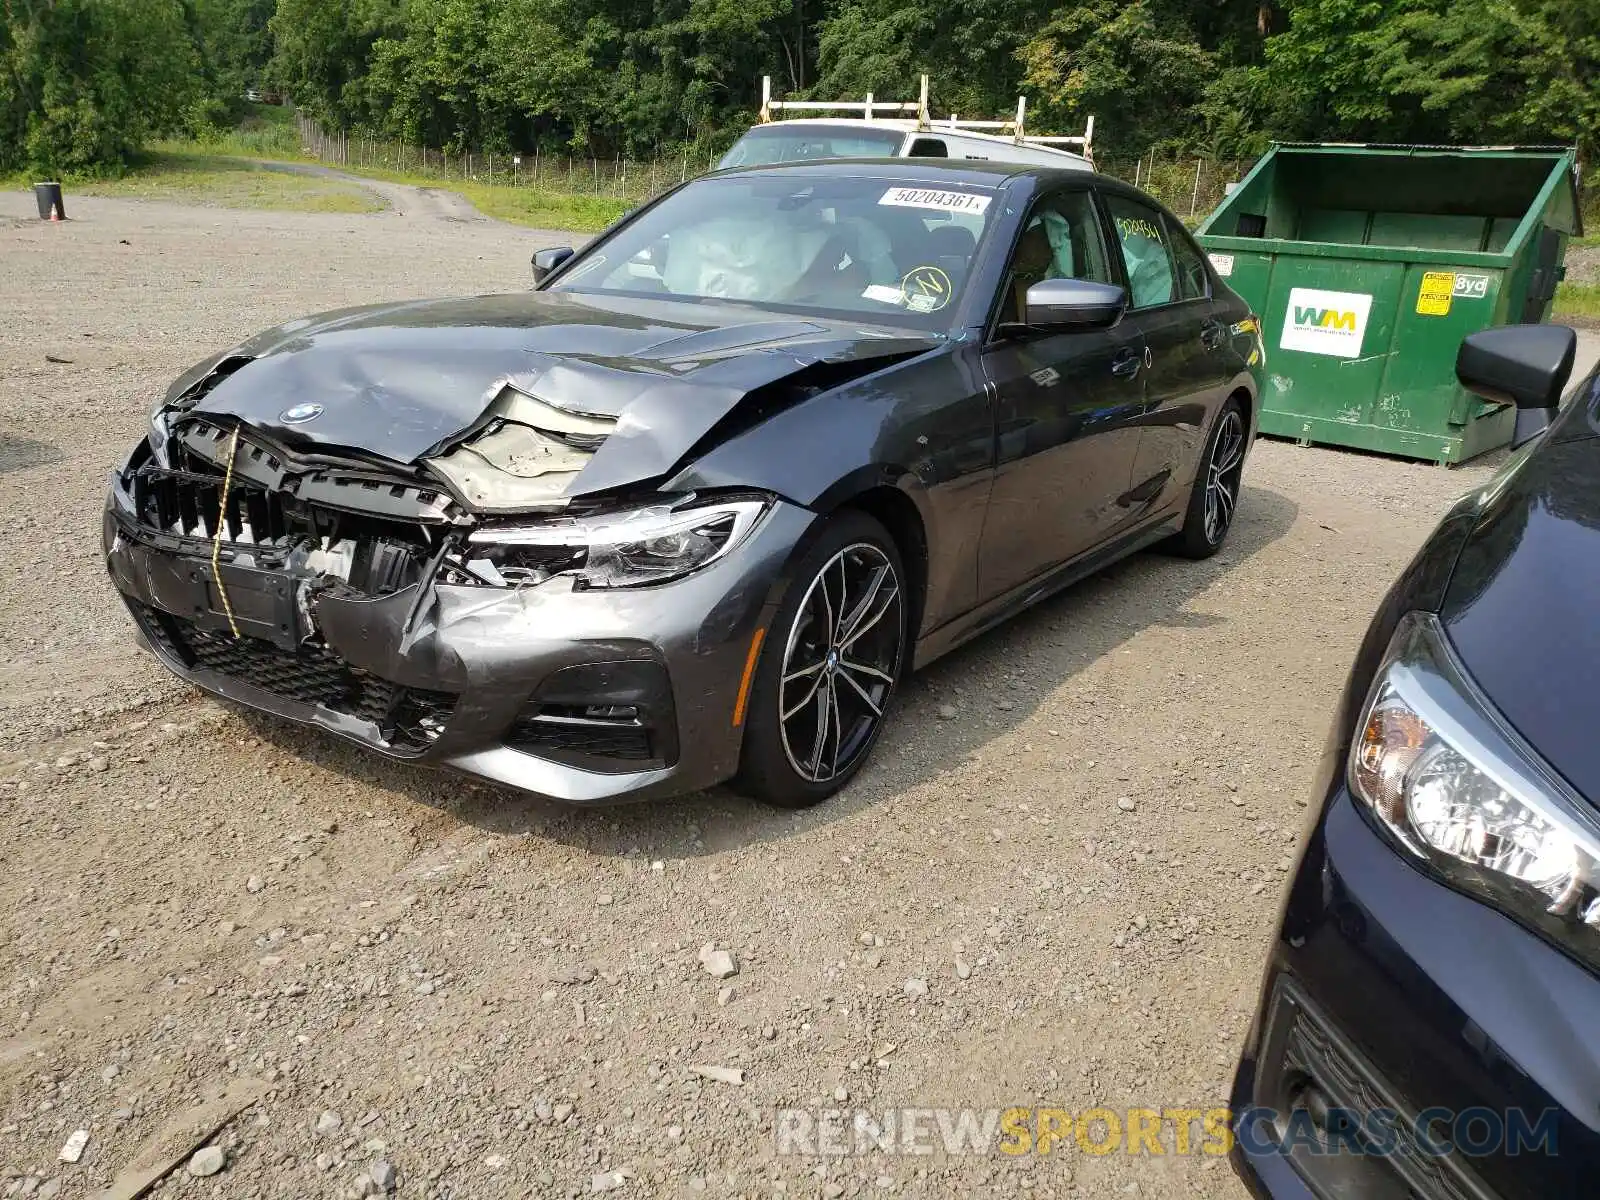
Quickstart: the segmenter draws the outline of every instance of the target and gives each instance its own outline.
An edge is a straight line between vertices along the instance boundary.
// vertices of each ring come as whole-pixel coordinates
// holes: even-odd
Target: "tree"
[[[182,130],[201,87],[197,50],[180,0],[0,0],[5,19],[0,35],[0,169],[26,168],[39,173],[103,172],[124,167],[148,138]]]
[[[265,69],[272,56],[273,46],[269,23],[276,8],[276,0],[192,0],[199,39],[202,60],[219,96],[230,97],[262,83]]]
[[[1046,8],[1041,0],[848,0],[832,15],[821,21],[818,50],[819,83],[813,90],[821,97],[862,96],[869,91],[888,100],[914,99],[920,74],[929,74],[937,109],[980,117],[995,117],[1013,109],[1022,84],[1022,65],[1016,57],[1025,30],[1037,27]]]
[[[1208,80],[1220,66],[1216,55],[1202,46],[1185,19],[1182,5],[1149,0],[1093,0],[1060,11],[1020,51],[1027,83],[1039,91],[1041,114],[1065,124],[1078,124],[1093,113],[1103,141],[1140,152],[1159,142],[1174,147],[1192,145],[1200,128],[1194,114]]]
[[[1577,144],[1590,165],[1600,156],[1600,5],[1591,0],[1514,0],[1514,8],[1524,28],[1527,50],[1518,66],[1527,82],[1520,95],[1517,115],[1520,127],[1546,140]]]
[[[1267,139],[1576,143],[1590,160],[1600,149],[1600,0],[921,0],[0,0],[0,169],[119,170],[151,136],[229,122],[248,87],[281,86],[300,110],[325,124],[454,149],[580,148],[590,153],[647,154],[672,143],[732,137],[753,120],[761,75],[772,76],[780,92],[825,98],[911,99],[921,73],[930,75],[936,112],[999,117],[1026,91],[1033,130],[1074,131],[1093,113],[1102,150],[1121,156],[1160,148],[1235,157],[1257,152]]]
[[[1600,15],[1591,0],[1296,0],[1288,8],[1289,27],[1266,44],[1266,65],[1252,75],[1256,101],[1267,127],[1288,138],[1435,142],[1445,144],[1520,141],[1577,143],[1592,157],[1600,130]]]
[[[400,0],[280,0],[269,24],[275,48],[270,72],[274,81],[285,88],[296,105],[312,117],[331,125],[347,126],[360,123],[372,114],[366,85],[375,46],[386,38],[404,35],[403,10]]]

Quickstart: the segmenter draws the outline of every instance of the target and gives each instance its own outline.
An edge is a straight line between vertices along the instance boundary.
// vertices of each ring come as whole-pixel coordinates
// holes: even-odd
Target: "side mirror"
[[[1540,435],[1551,425],[1575,361],[1577,337],[1573,329],[1557,325],[1513,325],[1488,329],[1465,337],[1456,357],[1456,376],[1464,388],[1493,402],[1517,406],[1511,447],[1518,447]]]
[[[541,283],[573,256],[574,250],[570,247],[557,247],[540,250],[534,253],[531,260],[533,277],[535,285]]]
[[[1025,322],[1031,328],[1039,330],[1057,330],[1102,328],[1115,324],[1124,313],[1127,303],[1126,293],[1122,287],[1089,281],[1059,278],[1042,280],[1027,289]]]

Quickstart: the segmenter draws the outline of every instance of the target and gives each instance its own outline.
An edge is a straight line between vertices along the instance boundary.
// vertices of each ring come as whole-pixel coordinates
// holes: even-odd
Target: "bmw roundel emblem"
[[[282,423],[293,425],[306,423],[319,417],[324,411],[324,406],[313,403],[297,404],[285,410],[281,413],[279,418]]]

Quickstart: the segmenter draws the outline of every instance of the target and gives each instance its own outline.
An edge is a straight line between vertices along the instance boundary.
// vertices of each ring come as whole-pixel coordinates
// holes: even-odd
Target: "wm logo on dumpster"
[[[1358,314],[1354,311],[1341,311],[1334,309],[1321,309],[1313,307],[1295,307],[1294,322],[1296,326],[1349,331],[1354,332],[1358,327]]]
[[[1318,289],[1293,288],[1282,312],[1281,349],[1348,359],[1360,358],[1372,302],[1371,294],[1327,291]]]

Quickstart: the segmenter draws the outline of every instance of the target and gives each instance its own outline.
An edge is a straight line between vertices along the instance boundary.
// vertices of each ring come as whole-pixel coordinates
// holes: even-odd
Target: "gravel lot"
[[[1589,245],[1587,246],[1569,246],[1565,261],[1567,268],[1567,280],[1573,283],[1589,285],[1600,284],[1600,246]]]
[[[793,1106],[1210,1106],[1222,1103],[1334,696],[1373,604],[1455,494],[1487,477],[1494,460],[1454,471],[1276,443],[1258,445],[1229,549],[1205,565],[1144,555],[1048,604],[915,678],[873,763],[844,797],[796,817],[714,793],[654,807],[576,814],[369,757],[332,740],[222,707],[177,684],[141,651],[98,563],[98,515],[105,473],[133,441],[168,379],[210,350],[302,312],[382,299],[525,287],[531,250],[566,239],[494,224],[435,196],[354,218],[69,199],[70,224],[31,221],[31,196],[0,196],[0,579],[0,796],[9,844],[0,901],[0,1195],[88,1196],[131,1164],[179,1162],[216,1127],[222,1173],[196,1179],[180,1164],[153,1195],[325,1198],[361,1194],[391,1164],[402,1196],[730,1195],[1242,1196],[1216,1159],[1082,1155],[819,1159],[775,1155],[773,1110]],[[733,952],[739,973],[719,982],[697,960],[705,942]],[[742,1069],[742,1087],[695,1075],[697,1065]],[[89,1131],[79,1162],[57,1161],[71,1133]]]

